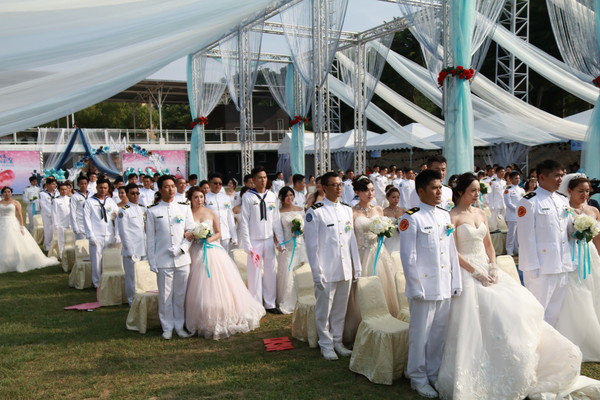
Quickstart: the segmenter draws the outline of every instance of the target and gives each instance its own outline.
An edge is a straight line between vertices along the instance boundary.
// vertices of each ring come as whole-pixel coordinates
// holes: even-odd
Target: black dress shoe
[[[270,309],[266,309],[266,312],[273,314],[282,314],[282,312],[277,308],[272,308]]]

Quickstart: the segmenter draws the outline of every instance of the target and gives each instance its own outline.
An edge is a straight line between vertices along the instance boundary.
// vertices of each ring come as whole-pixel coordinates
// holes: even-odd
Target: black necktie
[[[260,197],[262,196],[257,192],[254,192],[260,200],[260,220],[267,220],[267,209],[265,199],[268,193],[265,193],[264,196]]]
[[[106,222],[107,222],[107,213],[105,208],[106,198],[105,198],[103,202],[95,196],[94,196],[97,200],[101,207],[100,217]]]

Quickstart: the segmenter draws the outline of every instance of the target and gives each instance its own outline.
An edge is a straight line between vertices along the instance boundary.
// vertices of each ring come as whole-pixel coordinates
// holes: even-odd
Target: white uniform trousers
[[[125,291],[129,305],[132,304],[135,292],[135,263],[131,256],[122,256],[123,264],[125,275]]]
[[[33,232],[34,225],[33,218],[34,214],[33,213],[33,206],[32,204],[28,204],[26,208],[26,210],[28,217],[29,224],[28,224],[30,232]],[[38,215],[39,214],[39,210],[37,210]]]
[[[436,384],[447,334],[451,299],[449,299],[434,301],[409,299],[410,316],[409,331],[409,344],[406,374],[414,385]]]
[[[260,255],[264,271],[261,278],[261,269],[256,267],[252,260],[251,254],[248,254],[247,263],[247,269],[248,289],[255,300],[264,305],[265,309],[271,309],[276,307],[276,278],[275,251],[273,237],[261,240],[251,239],[252,248],[254,252]]]
[[[525,287],[535,296],[545,309],[544,320],[552,326],[556,324],[564,299],[568,282],[568,272],[553,274],[538,274],[538,270],[533,271],[523,271],[523,276]]]
[[[180,330],[184,329],[185,319],[185,301],[188,278],[190,269],[190,264],[174,268],[159,268],[157,277],[158,281],[159,297],[159,316],[162,328],[164,332],[171,332],[173,329]]]
[[[95,238],[95,244],[90,243],[89,246],[90,258],[90,262],[92,270],[92,282],[94,287],[97,288],[98,286],[99,279],[102,273],[102,255],[103,251],[109,244],[110,236],[98,235]]]
[[[341,344],[343,335],[344,325],[351,284],[351,280],[346,281],[330,282],[324,284],[324,290],[315,288],[316,305],[315,308],[315,315],[318,337],[318,344],[323,351],[328,350],[333,350],[334,344]]]
[[[44,236],[44,250],[49,251],[53,236],[53,230],[54,230],[52,218],[51,216],[42,215],[43,224]]]
[[[508,229],[506,241],[506,250],[508,255],[516,255],[518,252],[518,248],[517,225],[517,221],[506,221]]]

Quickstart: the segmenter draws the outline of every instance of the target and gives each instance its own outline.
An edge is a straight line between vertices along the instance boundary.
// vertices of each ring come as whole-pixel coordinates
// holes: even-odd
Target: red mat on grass
[[[100,308],[100,304],[97,302],[92,302],[88,303],[85,303],[66,307],[63,309],[68,310],[91,311],[97,308]]]
[[[263,339],[266,351],[278,351],[285,350],[294,349],[289,337],[281,337],[278,338]]]

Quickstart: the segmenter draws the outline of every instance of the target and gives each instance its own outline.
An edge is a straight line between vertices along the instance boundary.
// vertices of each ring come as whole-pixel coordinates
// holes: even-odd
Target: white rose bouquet
[[[192,231],[193,234],[195,239],[200,240],[205,240],[212,236],[213,233],[211,228],[208,224],[204,223],[197,223],[193,230]]]
[[[600,233],[600,223],[590,216],[583,214],[575,217],[574,222],[574,226],[576,231],[573,236],[578,240],[584,240],[587,242],[591,241],[592,239]]]
[[[297,236],[298,236],[303,234],[304,220],[300,218],[295,218],[291,221],[292,223],[291,229],[293,234]]]
[[[370,224],[370,232],[371,232],[379,237],[384,237],[391,238],[393,229],[394,229],[394,225],[393,220],[387,217],[383,216],[378,216],[373,218]]]
[[[488,194],[490,191],[490,185],[483,181],[480,181],[480,193],[484,195]]]
[[[589,242],[600,233],[600,224],[594,217],[583,214],[575,217],[574,220],[574,226],[576,230],[573,235],[576,240],[573,244],[572,257],[572,261],[577,260],[578,273],[579,279],[586,279],[587,275],[591,274],[591,259],[589,247]]]

